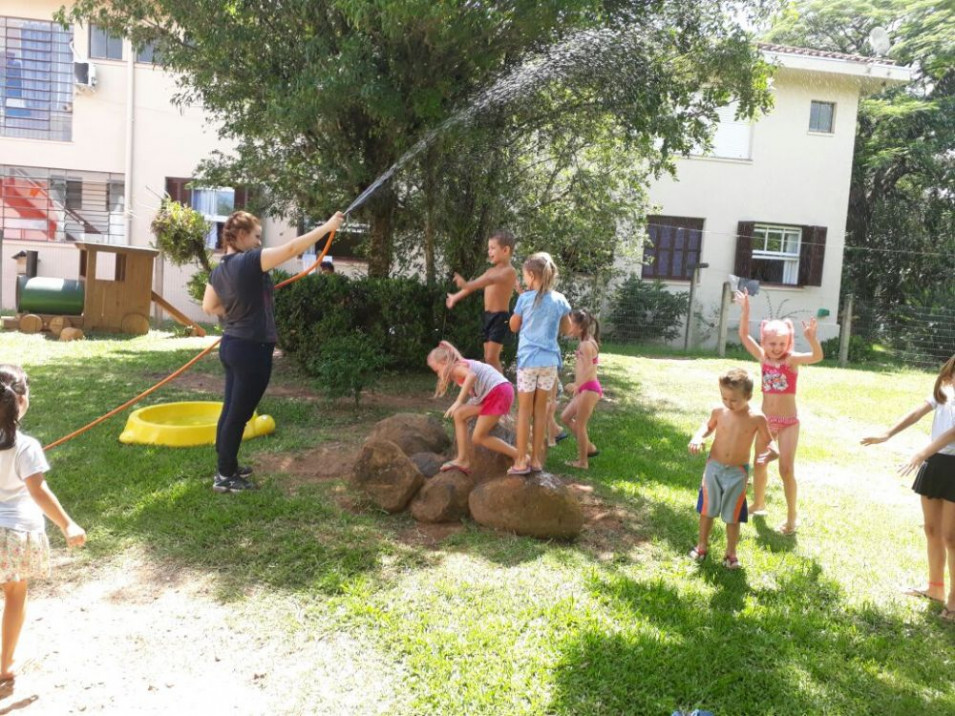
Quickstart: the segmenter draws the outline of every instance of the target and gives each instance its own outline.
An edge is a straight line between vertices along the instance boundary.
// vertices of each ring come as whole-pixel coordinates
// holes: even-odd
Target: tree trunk
[[[370,201],[368,207],[370,218],[370,238],[368,250],[368,276],[373,277],[389,277],[392,260],[392,239],[394,220],[397,198],[393,191],[390,187],[385,186],[378,190]]]

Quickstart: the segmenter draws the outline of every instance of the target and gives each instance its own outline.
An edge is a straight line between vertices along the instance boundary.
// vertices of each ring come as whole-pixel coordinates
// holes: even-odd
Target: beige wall
[[[848,197],[859,89],[857,80],[783,69],[778,72],[774,85],[775,107],[753,125],[751,160],[692,158],[679,160],[677,179],[663,178],[652,185],[649,194],[657,213],[705,219],[701,262],[710,264],[701,273],[694,300],[705,319],[715,319],[722,295],[722,284],[734,270],[737,222],[747,220],[828,227],[822,287],[767,287],[752,301],[754,325],[769,312],[765,294],[769,294],[777,314],[797,312],[796,318],[805,318],[827,308],[830,317],[819,319],[822,340],[838,334],[837,317]],[[836,103],[834,132],[829,136],[808,131],[811,100]],[[715,331],[706,337],[704,329],[694,336],[708,344],[715,342]],[[669,281],[674,290],[689,290],[689,281]],[[731,337],[735,336],[738,314],[733,308]]]
[[[230,144],[219,139],[216,127],[198,107],[176,107],[172,103],[176,83],[172,76],[149,64],[135,63],[133,91],[133,159],[131,176],[125,178],[131,186],[131,229],[127,240],[131,245],[149,246],[154,243],[149,227],[165,189],[165,177],[192,177],[197,164],[214,149],[229,150]],[[95,92],[74,92],[72,142],[58,142],[0,137],[0,160],[5,164],[126,174],[127,108],[129,93],[127,61],[92,59],[98,77]],[[15,265],[8,257],[23,247],[40,251],[40,275],[75,278],[78,264],[74,247],[48,243],[7,241],[3,249],[2,274],[2,306],[8,310],[14,307]],[[192,270],[158,264],[153,287],[178,308],[195,320],[209,320],[187,296],[184,286]],[[48,20],[61,5],[60,0],[1,0],[0,11],[4,16]],[[294,228],[284,223],[266,220],[263,227],[265,244],[272,244],[295,237]],[[74,49],[79,58],[88,56],[88,30],[77,25],[74,29]],[[289,263],[288,270],[298,270],[298,263]]]

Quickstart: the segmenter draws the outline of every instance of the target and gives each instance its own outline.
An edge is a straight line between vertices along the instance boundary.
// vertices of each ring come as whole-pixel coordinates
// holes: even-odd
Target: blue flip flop
[[[571,436],[565,431],[561,431],[555,438],[555,441],[557,444]]]

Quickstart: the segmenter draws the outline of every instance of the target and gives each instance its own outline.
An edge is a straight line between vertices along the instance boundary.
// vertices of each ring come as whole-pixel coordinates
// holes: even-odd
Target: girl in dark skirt
[[[942,366],[936,381],[932,396],[904,417],[887,432],[881,435],[863,438],[861,444],[866,445],[881,443],[915,423],[928,413],[934,411],[934,416],[930,443],[914,455],[899,471],[904,475],[918,468],[913,490],[921,496],[928,557],[928,582],[925,588],[914,587],[906,590],[906,594],[927,598],[945,604],[940,616],[946,621],[955,622],[955,355]],[[946,595],[944,577],[946,561],[948,565],[950,587]]]

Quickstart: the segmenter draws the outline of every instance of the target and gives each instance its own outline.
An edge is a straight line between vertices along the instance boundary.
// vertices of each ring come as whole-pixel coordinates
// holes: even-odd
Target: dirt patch
[[[341,442],[329,442],[310,450],[292,453],[261,454],[256,456],[255,463],[256,470],[261,473],[280,474],[279,482],[290,492],[294,493],[300,486],[342,478],[349,476],[360,451],[360,445]]]
[[[30,603],[18,652],[18,676],[13,689],[0,693],[0,713],[49,714],[129,714],[210,713],[221,714],[376,713],[393,698],[391,667],[372,648],[346,633],[330,633],[303,641],[253,610],[263,610],[261,599],[225,604],[215,598],[215,576],[158,563],[132,550],[107,563],[82,562],[63,550],[54,551],[54,580],[31,585]],[[295,614],[293,603],[275,603],[269,614]]]
[[[396,533],[395,538],[403,544],[414,547],[421,547],[429,549],[437,549],[445,539],[459,533],[465,529],[465,525],[459,521],[454,523],[439,523],[433,524],[417,523]]]
[[[648,541],[640,531],[641,522],[638,515],[620,505],[609,503],[596,495],[593,486],[580,482],[568,482],[568,488],[579,498],[584,514],[584,525],[577,542],[579,546],[589,552],[602,561],[609,561],[622,554],[628,553]]]

